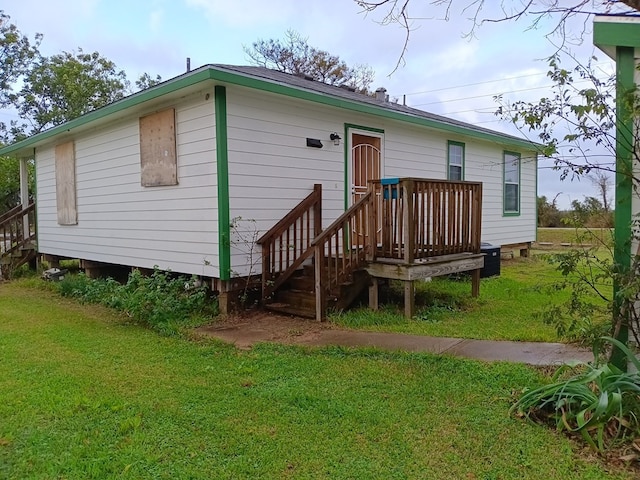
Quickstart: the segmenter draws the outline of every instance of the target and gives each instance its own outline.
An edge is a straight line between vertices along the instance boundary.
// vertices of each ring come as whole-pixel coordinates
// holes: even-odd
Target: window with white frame
[[[447,178],[450,180],[463,180],[464,176],[465,144],[460,142],[448,141],[448,149],[447,153],[448,165]]]
[[[503,189],[504,193],[503,210],[505,215],[518,215],[520,212],[520,175],[521,159],[520,154],[511,152],[504,152],[504,169],[503,176],[504,182]]]

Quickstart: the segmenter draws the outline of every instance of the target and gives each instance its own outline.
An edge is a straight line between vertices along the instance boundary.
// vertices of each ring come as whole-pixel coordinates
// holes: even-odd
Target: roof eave
[[[205,81],[211,81],[247,87],[353,111],[382,117],[451,133],[463,135],[511,147],[515,147],[531,151],[539,151],[540,144],[523,139],[519,139],[496,132],[490,133],[393,110],[379,106],[358,102],[273,81],[266,80],[238,72],[232,72],[206,64],[198,69],[132,95],[70,121],[0,149],[0,155],[31,156],[36,146],[59,135],[66,133],[90,123],[160,97]]]

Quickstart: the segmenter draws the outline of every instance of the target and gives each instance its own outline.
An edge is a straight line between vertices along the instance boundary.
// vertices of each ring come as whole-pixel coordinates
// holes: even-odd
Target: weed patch
[[[122,284],[110,278],[104,279],[91,279],[83,274],[70,275],[56,284],[60,295],[75,298],[84,303],[95,303],[119,310],[137,322],[145,324],[164,334],[173,334],[185,327],[190,327],[202,322],[202,316],[218,315],[217,304],[209,298],[208,289],[203,285],[197,285],[197,279],[173,275],[169,272],[161,271],[156,268],[151,275],[146,276],[135,270],[130,274],[126,283]]]

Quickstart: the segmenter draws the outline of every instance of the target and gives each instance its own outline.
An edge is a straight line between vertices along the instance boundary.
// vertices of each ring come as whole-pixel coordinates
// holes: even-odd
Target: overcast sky
[[[510,124],[499,121],[493,113],[498,108],[493,96],[502,94],[506,100],[533,100],[549,94],[546,60],[556,49],[545,37],[551,23],[542,23],[537,30],[528,29],[530,20],[484,25],[475,32],[475,38],[463,38],[471,27],[467,13],[452,12],[448,21],[443,20],[444,10],[428,6],[429,1],[413,0],[413,15],[423,18],[415,22],[403,65],[390,76],[398,60],[404,40],[404,31],[396,25],[384,26],[379,24],[382,12],[365,15],[353,0],[12,0],[10,6],[2,7],[22,33],[32,37],[36,32],[45,35],[40,51],[46,55],[82,48],[85,52],[96,51],[113,61],[133,79],[144,72],[167,79],[185,72],[186,58],[190,56],[192,69],[209,63],[248,64],[243,48],[258,39],[282,38],[287,29],[294,29],[307,38],[310,45],[337,54],[349,64],[368,64],[377,72],[373,87],[385,87],[390,95],[402,101],[405,95],[407,105],[448,116],[496,130],[521,135]],[[588,181],[559,181],[559,172],[554,172],[541,162],[539,176],[539,194],[552,198],[561,191],[558,199],[560,206],[567,207],[571,201],[593,193]],[[595,52],[602,70],[612,71],[612,65],[604,54],[593,48],[589,29],[585,34],[583,44],[573,48],[578,57],[586,59]],[[13,114],[0,112],[5,121]]]

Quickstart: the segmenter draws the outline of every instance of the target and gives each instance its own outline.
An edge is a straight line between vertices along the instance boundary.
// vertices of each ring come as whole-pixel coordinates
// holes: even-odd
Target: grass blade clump
[[[612,364],[599,362],[600,347],[595,350],[595,361],[591,363],[579,363],[562,366],[555,372],[552,383],[535,389],[526,391],[510,410],[538,422],[555,424],[557,429],[580,434],[587,444],[601,452],[612,446],[619,440],[632,440],[640,436],[640,426],[637,416],[640,406],[640,375],[637,370],[633,372],[622,371]],[[603,341],[616,346],[626,353],[628,359],[636,368],[640,368],[640,362],[626,346],[611,337],[603,337]]]

